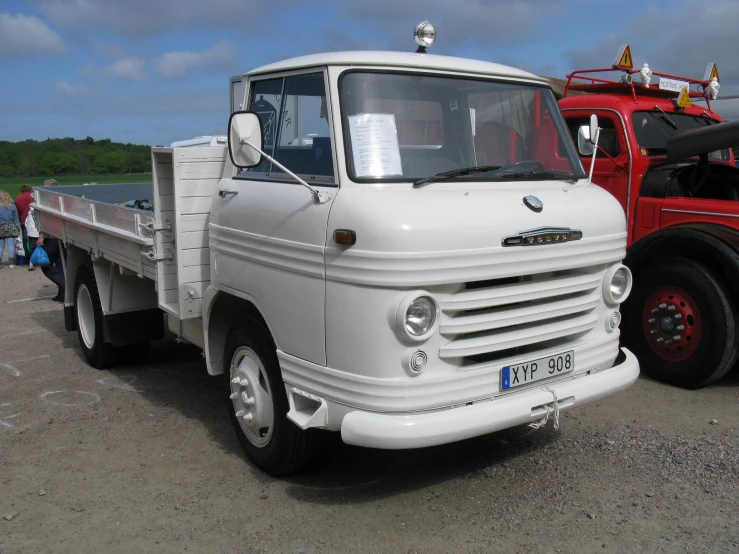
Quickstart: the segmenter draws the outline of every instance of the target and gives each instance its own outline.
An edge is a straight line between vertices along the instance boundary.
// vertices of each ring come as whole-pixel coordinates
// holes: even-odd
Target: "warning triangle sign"
[[[705,81],[711,82],[715,78],[720,83],[720,79],[716,63],[709,63],[707,66],[704,78]]]
[[[688,108],[692,106],[690,98],[689,88],[686,86],[680,94],[678,98],[677,103],[678,107],[683,108]]]
[[[613,68],[620,69],[629,70],[633,69],[633,60],[630,49],[630,47],[627,43],[627,45],[622,45],[619,49],[619,53],[613,64]]]

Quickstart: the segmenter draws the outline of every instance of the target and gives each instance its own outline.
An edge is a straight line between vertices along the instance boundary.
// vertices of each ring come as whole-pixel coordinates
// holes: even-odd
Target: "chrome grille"
[[[440,349],[439,356],[444,359],[460,358],[474,362],[483,357],[488,361],[507,356],[521,348],[530,349],[532,345],[557,341],[565,342],[592,329],[599,316],[594,312],[600,302],[603,271],[601,267],[552,272],[503,280],[469,283],[459,292],[439,296],[440,307],[444,316],[440,324],[440,334],[451,341]]]

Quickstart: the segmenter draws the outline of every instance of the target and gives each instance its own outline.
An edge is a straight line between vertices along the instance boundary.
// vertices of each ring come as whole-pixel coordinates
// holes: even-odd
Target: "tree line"
[[[109,139],[95,140],[91,137],[79,140],[69,137],[42,141],[28,140],[17,142],[0,141],[0,178],[47,176],[144,173],[151,171],[151,161],[150,146],[118,143]]]

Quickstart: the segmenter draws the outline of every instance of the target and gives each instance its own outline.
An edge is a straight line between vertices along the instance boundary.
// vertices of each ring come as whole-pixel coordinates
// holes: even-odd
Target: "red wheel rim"
[[[687,359],[694,354],[700,342],[702,331],[702,324],[699,310],[693,298],[683,290],[675,287],[661,287],[651,294],[645,303],[642,314],[642,327],[648,344],[657,355],[668,361],[679,362]]]

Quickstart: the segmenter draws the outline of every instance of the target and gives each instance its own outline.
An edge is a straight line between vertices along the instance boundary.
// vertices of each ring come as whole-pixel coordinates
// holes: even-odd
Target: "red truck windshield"
[[[644,156],[664,156],[666,152],[666,142],[669,137],[689,130],[717,124],[715,120],[705,117],[686,114],[666,113],[658,111],[638,111],[634,112],[632,121],[639,148]],[[708,154],[710,159],[725,161],[730,161],[728,148]]]

